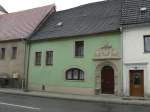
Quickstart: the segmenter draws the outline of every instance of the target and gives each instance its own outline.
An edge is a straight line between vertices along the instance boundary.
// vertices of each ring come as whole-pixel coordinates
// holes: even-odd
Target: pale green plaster
[[[77,37],[59,39],[43,41],[44,42],[37,42],[31,43],[30,61],[29,66],[29,74],[28,72],[29,78],[29,84],[42,85],[57,86],[72,87],[91,88],[95,88],[95,65],[93,59],[96,49],[99,48],[108,42],[112,44],[112,47],[116,49],[121,57],[121,34],[119,33],[109,33],[105,34],[102,34],[89,36]],[[72,67],[77,67],[83,69],[85,73],[85,80],[83,81],[66,81],[65,78],[65,70],[66,70]],[[74,55],[74,42],[80,40],[84,40],[84,47],[85,45],[84,53],[84,57],[82,58],[75,58]],[[46,66],[45,63],[45,58],[46,50],[50,50],[54,51],[54,55],[53,64],[52,66]],[[42,51],[42,62],[41,66],[35,66],[34,64],[35,56],[35,52],[37,51]],[[120,68],[118,69],[121,69],[121,60],[120,63]]]

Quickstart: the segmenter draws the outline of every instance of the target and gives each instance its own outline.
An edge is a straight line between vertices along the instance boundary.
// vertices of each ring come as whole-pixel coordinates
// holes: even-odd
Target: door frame
[[[119,70],[116,68],[120,68],[118,67],[119,63],[118,65],[117,61],[120,62],[117,60],[113,61],[99,61],[96,63],[95,76],[95,94],[102,94],[101,83],[101,71],[104,66],[111,66],[113,68],[114,72],[114,94],[111,95],[120,95],[120,92],[118,87],[119,87],[118,79],[119,75]]]
[[[148,83],[149,85],[148,78],[148,63],[143,62],[145,63],[140,62],[142,63],[124,63],[123,68],[123,92],[124,96],[130,96],[130,90],[129,75],[129,71],[132,70],[144,70],[144,97],[146,96],[150,96],[147,94],[149,93],[148,90],[149,92],[148,87]]]

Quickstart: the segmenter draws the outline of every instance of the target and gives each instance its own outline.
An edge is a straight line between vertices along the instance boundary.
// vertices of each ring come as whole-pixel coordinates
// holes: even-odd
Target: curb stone
[[[87,98],[83,97],[81,99],[81,95],[80,97],[78,96],[71,97],[65,96],[58,96],[60,95],[56,96],[52,95],[47,95],[33,94],[29,92],[17,92],[1,91],[0,89],[0,93],[10,94],[14,95],[18,95],[31,96],[36,97],[47,98],[51,98],[67,100],[81,101],[85,102],[84,101],[88,102],[107,103],[116,104],[120,104],[125,105],[123,104],[130,105],[145,106],[150,106],[150,100],[143,100],[139,99],[141,100],[135,99],[136,100],[132,99],[129,98],[129,101],[128,98],[124,98],[123,97],[116,99],[115,98],[111,99],[107,99],[101,98],[101,99],[99,98],[98,100],[98,96],[96,100],[95,98],[97,97],[91,98]]]

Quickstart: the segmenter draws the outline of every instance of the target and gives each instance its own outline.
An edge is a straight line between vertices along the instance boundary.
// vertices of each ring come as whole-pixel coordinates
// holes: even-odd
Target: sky
[[[9,12],[15,12],[17,11],[29,9],[42,6],[49,5],[53,3],[55,3],[56,7],[57,10],[60,11],[58,10],[63,10],[71,8],[77,6],[88,3],[100,1],[104,1],[102,0],[0,0],[0,4]]]

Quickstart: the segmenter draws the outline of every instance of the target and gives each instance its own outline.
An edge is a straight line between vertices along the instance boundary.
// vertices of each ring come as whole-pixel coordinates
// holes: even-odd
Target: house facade
[[[4,88],[24,88],[25,85],[24,85],[26,78],[25,74],[26,60],[25,62],[27,51],[26,40],[36,29],[44,19],[46,16],[50,14],[54,11],[53,7],[55,7],[52,5],[50,6],[46,6],[28,10],[17,12],[6,14],[0,15],[0,40],[0,86]]]
[[[56,92],[68,93],[79,94],[107,94],[122,95],[122,41],[119,22],[120,18],[120,11],[121,9],[120,0],[116,0],[114,1],[106,1],[88,4],[67,10],[54,13],[50,16],[47,20],[32,37],[29,44],[30,48],[29,55],[28,80],[28,86],[29,90],[34,90]]]
[[[124,95],[127,96],[146,96],[144,97],[150,96],[150,85],[149,87],[150,81],[150,56],[149,52],[150,50],[150,46],[149,48],[150,42],[150,26],[149,22],[150,14],[150,9],[148,8],[150,3],[150,1],[132,0],[127,0],[123,3],[122,16],[121,23],[123,27],[123,74],[123,75]]]
[[[0,45],[1,52],[0,61],[0,66],[1,64],[0,71],[1,87],[12,88],[20,88],[24,85],[21,84],[24,82],[22,82],[24,78],[25,78],[23,74],[24,74],[24,70],[25,56],[24,57],[25,53],[25,41],[12,41],[8,42],[1,42]]]

